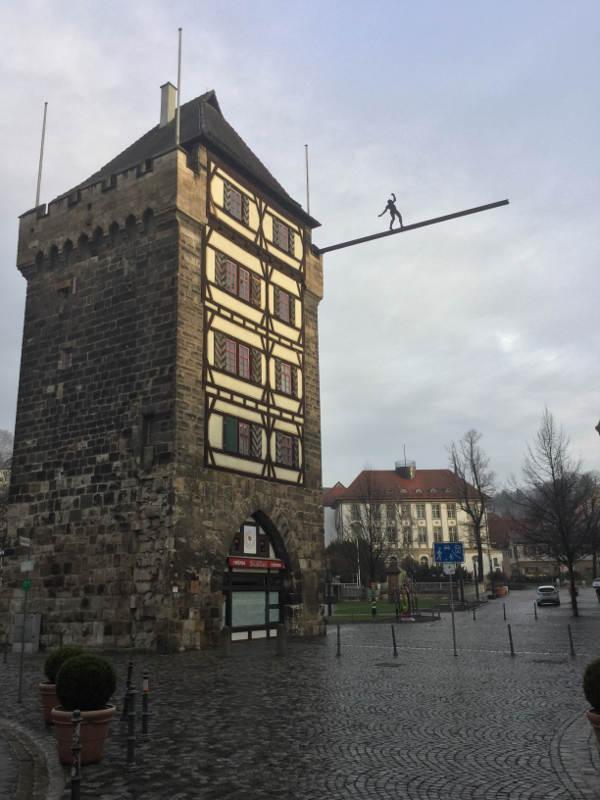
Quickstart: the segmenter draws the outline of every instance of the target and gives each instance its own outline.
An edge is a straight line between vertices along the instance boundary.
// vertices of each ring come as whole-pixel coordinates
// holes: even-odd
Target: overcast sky
[[[4,100],[0,117],[2,278],[0,428],[14,428],[25,284],[15,266],[19,214],[34,206],[43,106],[49,102],[41,202],[46,202],[82,181],[159,121],[160,84],[177,80],[177,27],[183,26],[182,101],[214,88],[225,117],[295,199],[306,204],[304,144],[310,145],[310,213],[322,222],[312,238],[319,247],[387,229],[388,217],[377,218],[392,191],[407,224],[508,198],[511,205],[324,255],[325,295],[320,307],[323,484],[349,483],[365,465],[388,470],[405,453],[421,468],[447,467],[447,445],[472,427],[479,430],[500,488],[511,474],[519,475],[524,452],[548,406],[588,470],[600,467],[600,439],[594,429],[600,415],[598,390],[599,163],[600,4],[596,2],[414,2],[263,1],[177,2],[21,2],[3,6],[0,58]]]

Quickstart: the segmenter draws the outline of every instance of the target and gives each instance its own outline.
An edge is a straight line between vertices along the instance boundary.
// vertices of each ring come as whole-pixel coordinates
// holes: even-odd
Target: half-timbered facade
[[[235,639],[272,636],[283,621],[299,634],[322,631],[323,538],[317,309],[322,295],[322,261],[310,238],[316,223],[288,194],[224,119],[213,91],[181,106],[179,146],[175,144],[174,88],[164,84],[159,123],[77,188],[21,216],[17,265],[28,282],[8,524],[10,562],[0,597],[8,629],[12,613],[21,609],[20,539],[30,540],[33,565],[30,608],[42,613],[42,640],[48,645],[78,641],[92,646],[195,647],[217,641],[225,629]]]
[[[214,223],[208,227],[206,240],[205,309],[207,461],[212,467],[304,485],[303,447],[304,431],[304,303],[306,238],[303,227],[239,181],[220,164],[211,161],[208,166],[210,210]]]

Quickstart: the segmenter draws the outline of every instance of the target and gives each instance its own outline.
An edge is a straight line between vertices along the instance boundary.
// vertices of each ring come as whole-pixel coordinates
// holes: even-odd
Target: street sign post
[[[454,656],[457,656],[453,591],[453,575],[455,574],[456,564],[464,563],[464,551],[462,542],[436,542],[434,545],[434,559],[437,564],[442,563],[444,574],[449,575],[449,584],[452,626]]]
[[[437,563],[464,563],[464,551],[462,542],[436,542],[434,545],[434,561]]]

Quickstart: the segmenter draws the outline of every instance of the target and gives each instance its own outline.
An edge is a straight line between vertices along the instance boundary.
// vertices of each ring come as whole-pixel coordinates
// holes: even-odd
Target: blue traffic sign
[[[438,563],[460,563],[464,562],[463,546],[462,542],[436,542],[434,545],[434,561]]]

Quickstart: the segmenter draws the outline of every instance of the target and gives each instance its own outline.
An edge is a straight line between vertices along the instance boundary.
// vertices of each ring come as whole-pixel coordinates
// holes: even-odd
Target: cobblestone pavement
[[[126,773],[127,727],[115,717],[101,764],[83,767],[81,797],[99,800],[261,800],[284,797],[288,800],[407,799],[412,800],[556,800],[600,798],[600,752],[586,719],[581,677],[586,663],[600,654],[600,606],[590,588],[581,592],[581,618],[572,619],[568,605],[541,608],[535,621],[532,591],[514,592],[479,609],[475,621],[470,613],[456,614],[457,657],[453,655],[451,615],[432,623],[395,625],[399,656],[393,656],[390,622],[344,625],[341,629],[341,656],[337,658],[335,628],[326,638],[290,641],[287,656],[276,656],[274,641],[233,644],[230,655],[208,651],[165,655],[138,652],[110,654],[120,677],[115,699],[120,712],[128,659],[135,661],[135,687],[140,690],[142,669],[150,669],[151,740],[137,743],[135,772]],[[7,665],[0,662],[3,687],[7,687],[4,725],[16,722],[46,751],[53,749],[52,732],[44,729],[37,686],[42,674],[43,654],[26,657],[22,705],[16,703],[18,656],[9,654]],[[510,655],[507,625],[511,625],[515,655]],[[570,654],[568,624],[571,628],[575,657]],[[48,798],[61,795],[49,782]],[[137,727],[141,724],[139,701]]]

